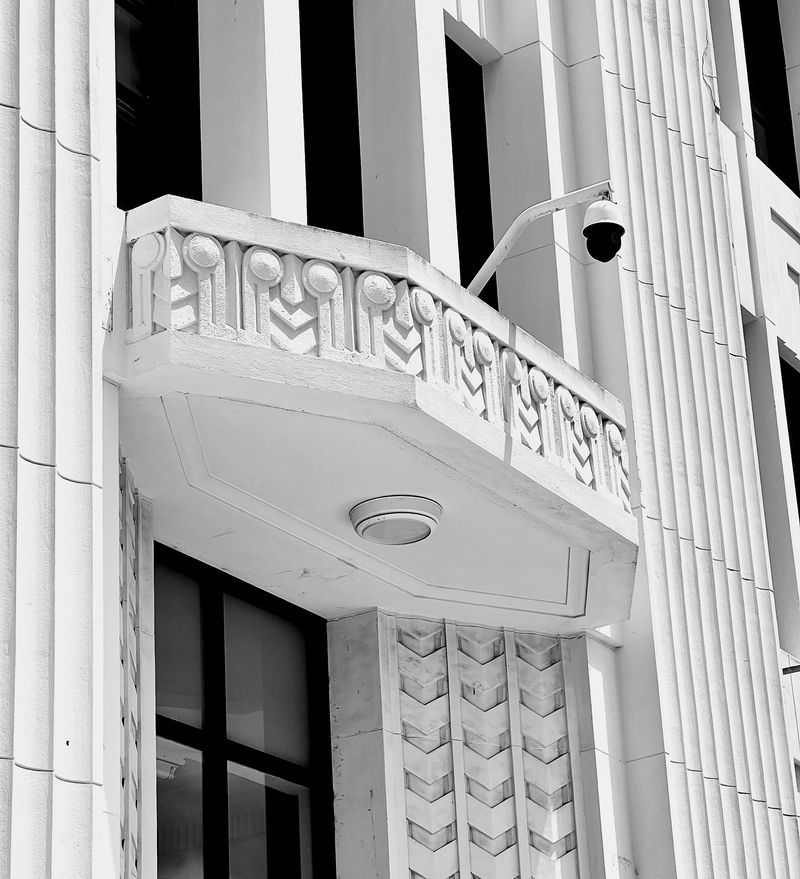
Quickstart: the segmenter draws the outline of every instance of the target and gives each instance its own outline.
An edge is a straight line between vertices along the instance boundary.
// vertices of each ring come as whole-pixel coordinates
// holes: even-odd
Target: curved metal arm
[[[467,288],[467,292],[474,296],[478,296],[527,227],[536,220],[565,208],[576,206],[600,198],[611,198],[612,191],[610,181],[604,181],[527,208],[515,219],[493,251]]]

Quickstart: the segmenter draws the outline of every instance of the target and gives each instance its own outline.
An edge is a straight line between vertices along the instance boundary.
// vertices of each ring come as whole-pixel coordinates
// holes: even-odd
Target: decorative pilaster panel
[[[120,875],[121,879],[156,879],[156,828],[155,669],[152,513],[152,502],[138,493],[131,470],[124,459],[120,463],[120,544],[119,583],[120,729]]]
[[[416,620],[400,620],[397,627],[400,710],[410,874],[411,879],[432,879],[458,875],[458,852],[456,838],[456,810],[453,755],[451,740],[447,658],[445,646],[445,628],[442,623]]]
[[[575,826],[565,703],[564,677],[558,640],[547,636],[517,634],[514,643],[516,651],[528,838],[533,875],[545,877],[553,875],[578,875]]]
[[[397,625],[400,708],[410,879],[432,879],[468,876],[477,879],[568,877],[579,875],[563,678],[559,641],[553,637],[419,620],[399,619]]]
[[[501,630],[460,627],[455,630],[458,665],[452,672],[459,685],[461,705],[461,728],[464,751],[464,770],[466,782],[466,812],[471,874],[482,879],[509,877],[513,879],[519,875],[517,814],[515,808],[511,751],[509,700],[504,651],[504,635]]]

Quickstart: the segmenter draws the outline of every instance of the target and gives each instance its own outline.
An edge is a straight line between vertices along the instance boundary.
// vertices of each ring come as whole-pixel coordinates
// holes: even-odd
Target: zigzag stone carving
[[[516,650],[528,837],[532,874],[538,877],[577,875],[576,841],[563,676],[560,649],[557,640],[546,636],[517,634],[514,640]]]
[[[588,487],[612,497],[627,510],[631,509],[627,451],[620,427],[526,359],[427,290],[410,285],[408,279],[351,266],[231,241],[223,242],[206,233],[184,232],[172,228],[142,235],[131,244],[129,324],[126,335],[129,344],[168,328],[247,344],[403,372],[431,383],[482,419],[505,431],[533,453],[548,459]]]
[[[444,624],[424,621],[405,621],[403,626],[398,625],[398,664],[400,688],[400,710],[409,852],[410,879],[452,876],[458,874],[458,857],[456,843],[456,811],[454,785],[454,769],[450,728],[448,679]]]
[[[420,620],[397,619],[399,689],[410,879],[541,879],[578,877],[578,866],[563,677],[559,641],[554,637]]]
[[[139,813],[139,791],[142,774],[140,739],[140,681],[139,668],[140,656],[139,633],[140,603],[138,546],[139,525],[139,500],[131,471],[123,460],[120,469],[120,617],[121,703],[120,707],[122,738],[120,758],[121,787],[122,795],[120,817],[121,840],[120,879],[137,879],[140,875],[140,853],[142,849],[141,819]]]

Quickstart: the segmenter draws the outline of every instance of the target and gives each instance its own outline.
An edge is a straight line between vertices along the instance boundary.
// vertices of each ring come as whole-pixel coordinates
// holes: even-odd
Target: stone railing
[[[611,496],[630,511],[630,492],[622,404],[533,338],[405,248],[263,218],[167,196],[129,214],[130,288],[128,344],[168,329],[255,346],[409,374],[433,386],[591,488]]]

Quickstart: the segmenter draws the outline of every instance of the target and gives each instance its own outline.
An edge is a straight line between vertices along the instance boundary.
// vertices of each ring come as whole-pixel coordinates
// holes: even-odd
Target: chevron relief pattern
[[[123,459],[120,463],[120,598],[121,720],[122,745],[120,753],[121,785],[120,820],[121,829],[120,872],[121,879],[140,879],[139,858],[141,850],[141,821],[138,792],[140,786],[142,767],[140,746],[139,637],[139,608],[140,604],[138,542],[139,516],[139,498],[130,468]]]
[[[528,838],[532,875],[538,879],[577,877],[578,873],[573,798],[568,743],[563,672],[558,640],[547,636],[517,633],[515,639],[519,688],[519,705],[522,740]]]
[[[545,431],[548,425],[543,419],[544,402],[548,399],[551,391],[549,383],[542,372],[533,368],[509,349],[505,349],[501,358],[504,414],[505,421],[509,425],[512,436],[520,439],[523,444],[534,452],[544,455],[546,451],[545,446]]]
[[[593,487],[594,481],[594,473],[592,465],[591,452],[591,447],[590,443],[584,435],[582,430],[576,419],[573,425],[573,429],[571,433],[573,462],[575,474],[578,480],[589,487]]]
[[[407,281],[402,281],[395,285],[395,299],[393,307],[383,312],[384,353],[386,365],[395,370],[417,376],[423,373],[422,330],[415,325],[411,302],[411,293]]]
[[[563,674],[558,638],[422,620],[398,619],[397,625],[400,710],[410,879],[578,879],[578,863]]]
[[[562,467],[580,482],[593,489],[604,488],[604,460],[601,439],[601,424],[596,412],[590,406],[583,404],[563,386],[556,389],[556,397],[558,402],[556,415],[557,431],[557,444],[560,451]]]
[[[317,346],[317,325],[318,309],[316,300],[307,294],[300,279],[300,264],[296,257],[284,260],[284,264],[288,264],[279,283],[271,288],[269,301],[270,323],[270,340],[275,347],[298,354],[305,354],[314,351]]]
[[[622,500],[623,506],[628,512],[632,512],[631,487],[630,485],[629,470],[626,456],[620,456],[620,495]]]
[[[475,356],[473,338],[473,331],[470,324],[466,322],[466,338],[460,359],[460,386],[464,404],[476,414],[483,417],[486,410],[486,404],[483,371]]]
[[[400,688],[400,711],[404,769],[410,879],[449,879],[459,875],[456,836],[456,812],[444,624],[437,622],[398,619],[398,664]]]
[[[530,394],[522,392],[512,398],[516,408],[514,412],[514,419],[515,433],[528,448],[535,452],[540,452],[542,448],[542,441],[540,419],[538,407],[530,398]],[[520,387],[525,388],[525,383]]]
[[[517,846],[517,818],[515,810],[508,692],[503,631],[470,627],[458,627],[458,655],[467,815],[469,842],[470,873],[476,879],[516,879],[520,874]]]

